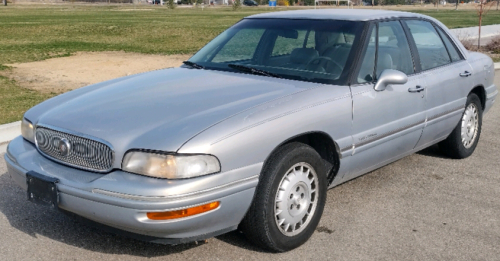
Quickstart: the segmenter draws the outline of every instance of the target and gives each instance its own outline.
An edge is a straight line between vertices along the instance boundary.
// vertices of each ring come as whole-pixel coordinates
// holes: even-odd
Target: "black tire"
[[[275,252],[284,252],[295,248],[306,242],[314,232],[321,218],[326,199],[327,183],[326,172],[325,167],[319,154],[310,146],[297,142],[293,142],[285,145],[278,149],[270,158],[263,168],[252,204],[241,224],[241,229],[250,241],[265,249]],[[278,227],[275,214],[277,193],[279,186],[283,184],[284,176],[290,173],[291,168],[302,163],[308,164],[316,172],[317,180],[315,187],[316,191],[314,197],[317,201],[314,212],[311,204],[306,207],[306,211],[314,214],[303,217],[309,221],[304,221],[305,225],[297,230],[296,235],[288,236],[281,232],[283,228]],[[297,206],[299,210],[300,202]],[[291,190],[295,191],[295,187]]]
[[[439,147],[442,152],[448,156],[452,158],[459,159],[463,159],[469,157],[474,151],[478,143],[480,137],[482,125],[482,111],[483,111],[479,97],[476,94],[472,93],[468,96],[464,112],[460,121],[450,135],[443,141],[439,143]],[[478,116],[478,124],[476,129],[476,135],[473,141],[469,147],[466,147],[462,141],[462,122],[467,109],[471,105],[476,107]]]

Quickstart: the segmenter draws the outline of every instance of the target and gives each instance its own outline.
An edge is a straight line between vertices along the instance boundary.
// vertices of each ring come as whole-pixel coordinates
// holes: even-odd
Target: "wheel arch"
[[[271,152],[266,158],[264,162],[265,166],[269,160],[274,153],[281,147],[286,144],[293,142],[299,142],[311,146],[321,157],[324,160],[328,174],[327,172],[328,185],[330,185],[338,172],[340,166],[340,162],[341,156],[340,149],[337,143],[332,139],[330,135],[322,131],[312,131],[310,132],[302,133],[289,138],[285,140],[275,147]]]
[[[481,103],[482,110],[484,110],[486,105],[486,92],[484,88],[485,87],[481,85],[477,85],[470,91],[468,95],[469,95],[472,93],[476,94],[479,98]]]

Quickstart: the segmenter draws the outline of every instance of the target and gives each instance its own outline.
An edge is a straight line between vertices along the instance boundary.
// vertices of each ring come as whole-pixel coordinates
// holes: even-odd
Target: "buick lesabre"
[[[382,166],[435,144],[449,157],[461,159],[470,156],[476,148],[481,134],[482,116],[492,107],[498,92],[493,82],[494,72],[492,60],[483,54],[467,51],[442,23],[430,17],[414,13],[378,10],[338,10],[304,10],[258,14],[243,19],[211,41],[180,67],[129,76],[81,88],[47,100],[27,111],[22,122],[22,135],[10,142],[5,158],[11,178],[27,192],[27,199],[73,214],[141,239],[159,243],[175,244],[206,239],[240,228],[252,242],[272,251],[287,251],[299,246],[309,239],[319,222],[325,205],[327,190]]]

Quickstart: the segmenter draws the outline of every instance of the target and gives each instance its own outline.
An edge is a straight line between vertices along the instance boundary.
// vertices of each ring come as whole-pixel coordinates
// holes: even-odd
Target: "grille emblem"
[[[111,170],[113,165],[114,155],[113,151],[110,146],[100,141],[93,139],[76,135],[58,130],[51,129],[47,127],[38,125],[36,128],[36,145],[40,153],[45,156],[61,163],[71,166],[83,169],[99,172],[106,172]]]
[[[68,155],[71,148],[71,146],[69,142],[66,138],[63,138],[59,140],[58,147],[59,152],[61,156],[66,156]]]

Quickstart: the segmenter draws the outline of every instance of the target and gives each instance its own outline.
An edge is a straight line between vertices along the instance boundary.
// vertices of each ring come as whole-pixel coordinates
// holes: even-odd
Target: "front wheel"
[[[461,121],[460,121],[447,139],[439,143],[439,148],[447,155],[453,158],[461,159],[469,157],[474,151],[478,143],[481,131],[482,123],[482,106],[479,98],[476,94],[472,93],[467,98],[466,106]]]
[[[295,248],[306,242],[314,232],[322,215],[326,199],[327,182],[325,168],[321,158],[315,150],[309,146],[301,143],[291,143],[285,145],[272,155],[262,172],[253,202],[247,214],[242,222],[242,230],[249,239],[262,247],[275,252],[284,252]]]

